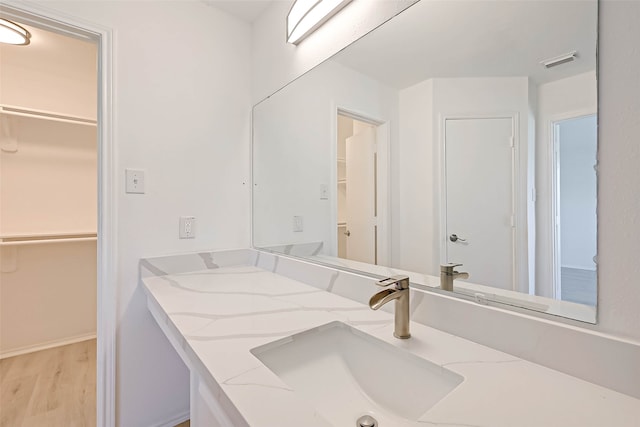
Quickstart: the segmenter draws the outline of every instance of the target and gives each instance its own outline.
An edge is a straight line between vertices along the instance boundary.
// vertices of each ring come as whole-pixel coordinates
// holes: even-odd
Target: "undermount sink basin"
[[[250,351],[297,394],[314,405],[317,411],[333,425],[354,426],[358,418],[367,414],[376,418],[379,427],[393,427],[417,425],[416,421],[427,411],[462,382],[464,378],[457,374],[340,322],[333,322],[253,349]]]

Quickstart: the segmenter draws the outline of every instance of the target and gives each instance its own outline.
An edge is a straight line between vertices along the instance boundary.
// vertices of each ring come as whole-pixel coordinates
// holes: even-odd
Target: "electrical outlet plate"
[[[181,216],[179,219],[179,239],[191,239],[195,237],[196,218],[192,216]]]

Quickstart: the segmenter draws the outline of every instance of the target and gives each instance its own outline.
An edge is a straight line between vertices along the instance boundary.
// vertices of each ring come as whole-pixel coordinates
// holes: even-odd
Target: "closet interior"
[[[97,47],[96,43],[40,29],[28,27],[33,36],[28,46],[0,45],[0,359],[96,338],[97,202]]]

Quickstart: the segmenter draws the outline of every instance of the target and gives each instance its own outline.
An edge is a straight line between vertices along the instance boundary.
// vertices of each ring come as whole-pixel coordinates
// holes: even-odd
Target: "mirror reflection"
[[[253,174],[253,246],[381,276],[408,271],[413,283],[454,292],[484,303],[499,303],[594,322],[597,297],[596,274],[596,192],[597,112],[596,57],[597,1],[434,1],[422,0],[254,107]],[[442,284],[442,271],[458,273],[450,290]]]

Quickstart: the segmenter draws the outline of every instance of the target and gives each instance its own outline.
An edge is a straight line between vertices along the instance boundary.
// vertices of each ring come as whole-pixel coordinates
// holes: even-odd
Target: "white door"
[[[446,261],[464,264],[459,270],[469,272],[471,282],[506,289],[515,289],[514,276],[515,263],[514,250],[514,221],[513,184],[514,150],[512,146],[513,126],[511,118],[484,118],[480,119],[447,119],[445,123],[445,161]]]
[[[375,264],[376,260],[375,195],[375,127],[365,127],[360,132],[346,140],[346,227],[348,231],[348,236],[346,240],[346,258],[352,260]]]

